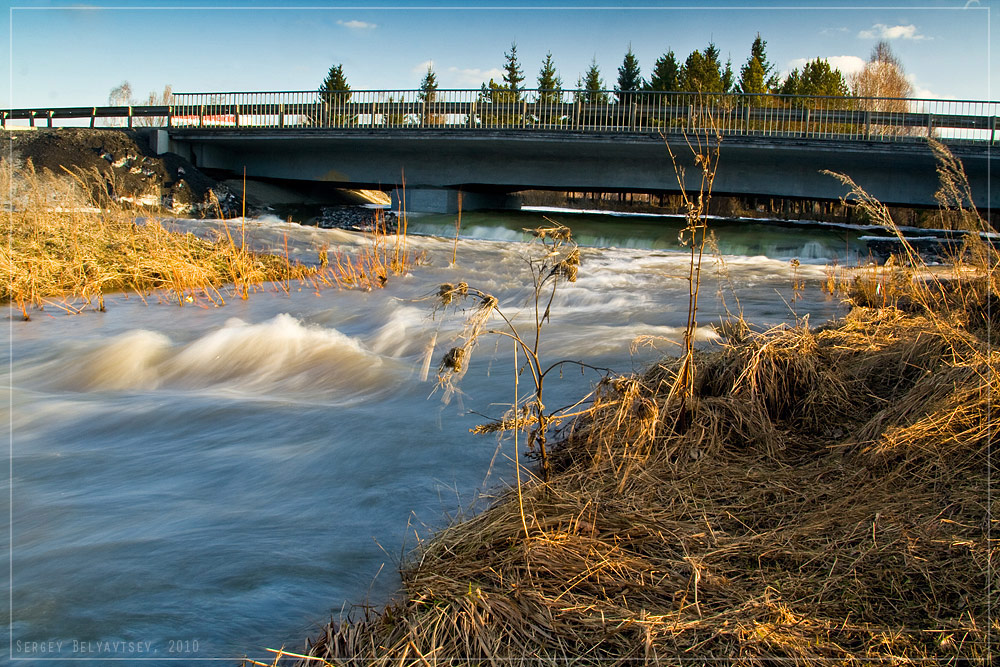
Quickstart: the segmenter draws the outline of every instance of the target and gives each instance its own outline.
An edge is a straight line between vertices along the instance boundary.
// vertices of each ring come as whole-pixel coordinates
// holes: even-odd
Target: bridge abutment
[[[520,209],[520,202],[517,197],[504,193],[492,193],[468,192],[450,188],[419,188],[394,189],[391,194],[393,209],[404,209],[410,212],[441,213],[457,213],[461,207],[462,211],[495,209],[516,210]]]

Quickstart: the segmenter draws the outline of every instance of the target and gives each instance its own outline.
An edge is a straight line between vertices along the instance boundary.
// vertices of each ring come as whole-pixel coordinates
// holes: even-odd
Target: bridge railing
[[[721,135],[887,141],[905,141],[932,136],[951,142],[995,142],[1000,101],[684,93],[587,91],[438,90],[428,94],[415,90],[372,90],[322,93],[312,91],[199,93],[174,93],[170,105],[154,107],[90,107],[36,110],[25,109],[0,112],[0,122],[12,119],[45,120],[51,126],[56,118],[89,118],[93,127],[96,118],[110,118],[115,123],[159,125],[181,128],[315,128],[348,129],[371,128],[501,130],[689,134],[717,130]]]
[[[899,141],[928,136],[960,141],[995,141],[1000,103],[991,101],[766,95],[630,92],[619,96],[611,91],[560,91],[438,90],[428,95],[414,89],[337,92],[174,93],[177,111],[173,125],[208,127],[441,128],[543,130],[590,132],[694,133],[716,128],[722,135],[771,136]]]

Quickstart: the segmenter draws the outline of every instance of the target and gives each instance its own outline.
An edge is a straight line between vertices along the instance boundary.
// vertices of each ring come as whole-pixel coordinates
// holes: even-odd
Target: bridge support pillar
[[[448,188],[406,188],[405,192],[398,188],[391,193],[392,207],[397,210],[401,208],[405,197],[405,210],[409,212],[444,213],[457,213],[459,209],[459,198],[461,194],[461,207],[462,211],[492,209],[520,209],[519,199],[512,195],[501,193],[466,192]]]

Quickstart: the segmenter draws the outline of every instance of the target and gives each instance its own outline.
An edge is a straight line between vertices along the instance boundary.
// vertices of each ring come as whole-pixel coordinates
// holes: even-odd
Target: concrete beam
[[[460,189],[466,192],[511,192],[528,189],[676,192],[679,188],[664,141],[660,136],[622,133],[606,134],[528,131],[396,130],[185,130],[171,130],[170,137],[177,146],[186,144],[196,166],[220,169],[256,177],[325,181],[347,187],[384,188],[391,187]],[[933,155],[925,142],[905,139],[894,143],[758,137],[728,137],[723,140],[714,192],[720,194],[839,199],[846,189],[833,178],[819,173],[823,169],[844,173],[886,204],[936,206],[933,195],[938,186]],[[981,146],[954,146],[953,151],[963,162],[978,206],[993,208],[1000,206],[1000,188],[988,188],[991,165],[1000,173],[1000,160]],[[685,171],[685,188],[696,190],[701,176],[683,137],[671,137],[670,146]]]

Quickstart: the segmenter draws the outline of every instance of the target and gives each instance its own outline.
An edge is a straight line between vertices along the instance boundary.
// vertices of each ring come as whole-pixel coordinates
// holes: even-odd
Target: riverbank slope
[[[602,381],[590,413],[566,431],[552,461],[556,472],[546,485],[533,478],[476,517],[452,525],[418,549],[403,570],[404,595],[378,613],[333,621],[307,646],[307,652],[336,664],[553,664],[712,661],[758,666],[791,659],[798,664],[938,661],[988,665],[1000,634],[1000,621],[991,612],[1000,590],[995,574],[1000,552],[991,477],[997,454],[990,444],[997,424],[991,401],[1000,389],[1000,356],[990,343],[1000,321],[996,274],[930,283],[891,267],[858,279],[851,289],[856,306],[845,319],[814,331],[806,323],[759,333],[736,326],[725,349],[697,359],[694,397],[681,407],[676,400],[677,361],[665,360],[641,374]]]

